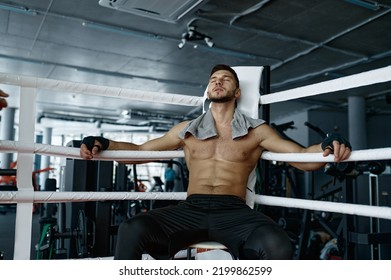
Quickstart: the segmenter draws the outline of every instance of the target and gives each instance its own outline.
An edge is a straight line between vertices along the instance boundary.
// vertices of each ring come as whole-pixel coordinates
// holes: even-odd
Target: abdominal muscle
[[[246,189],[249,173],[246,169],[238,166],[234,169],[231,164],[214,161],[209,161],[205,162],[201,161],[192,163],[193,167],[190,172],[189,183],[187,191],[188,195],[195,194],[214,194],[235,195],[245,200]]]
[[[245,199],[248,179],[249,175],[257,163],[261,153],[260,148],[246,141],[244,143],[240,140],[234,143],[233,140],[222,143],[217,140],[197,141],[190,141],[184,148],[187,165],[189,172],[189,183],[187,192],[188,196],[194,194],[205,194],[228,195],[233,195]]]

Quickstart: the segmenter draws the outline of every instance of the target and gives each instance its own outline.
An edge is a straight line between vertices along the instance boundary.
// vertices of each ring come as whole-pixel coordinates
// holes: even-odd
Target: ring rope
[[[262,104],[270,104],[285,101],[306,97],[327,93],[329,93],[363,86],[391,81],[391,65],[386,67],[377,69],[348,76],[310,85],[292,89],[290,90],[282,91],[266,95],[262,95],[260,99]]]
[[[382,218],[391,220],[391,207],[379,206],[371,206],[367,205],[346,203],[325,201],[291,198],[283,197],[279,197],[259,195],[255,195],[255,203],[262,205],[266,205],[273,206],[306,209],[317,211],[333,212],[337,213],[354,215],[371,217]]]
[[[126,99],[188,106],[202,106],[202,97],[198,96],[192,96],[169,93],[160,93],[157,97],[155,92],[132,89],[127,89],[116,87],[101,86],[83,83],[78,83],[49,79],[0,73],[0,83],[9,84],[24,87],[35,88],[86,94],[100,96],[119,98],[126,98]],[[260,104],[269,104],[322,94],[379,83],[387,82],[391,80],[391,66],[385,67],[323,82],[301,87],[260,96]]]
[[[184,200],[186,197],[186,192],[59,192],[37,191],[4,191],[0,193],[0,200],[2,203],[11,204],[22,202],[26,203],[30,202],[39,203],[51,203],[74,202],[100,201],[123,200]]]
[[[49,203],[72,202],[103,201],[116,200],[185,200],[186,196],[186,192],[59,192],[37,191],[6,191],[4,192],[0,192],[0,201],[3,203],[10,204],[22,202]]]
[[[106,201],[117,200],[121,201],[130,200],[184,200],[187,196],[186,192],[96,192],[53,192],[39,191],[35,192],[31,191],[6,191],[0,193],[0,201],[5,204],[24,203],[32,202],[37,203],[52,203],[75,202],[102,201]],[[255,195],[255,203],[262,205],[275,206],[279,206],[283,205],[285,207],[305,209],[330,212],[388,219],[391,219],[391,207],[377,206],[372,206],[366,205],[324,201],[316,201],[305,199],[290,198],[260,195]]]
[[[122,200],[184,200],[186,196],[186,192],[174,193],[148,192],[41,192],[43,191],[36,192],[29,190],[20,190],[15,192],[5,191],[0,191],[0,201],[7,203],[33,202],[38,203],[56,203],[70,201],[74,202],[91,201]],[[255,195],[255,202],[259,204],[274,206],[280,206],[316,210],[335,212],[380,218],[391,219],[391,208],[374,206],[349,204],[341,203],[278,197]],[[15,141],[0,141],[0,151],[44,154],[45,155],[59,155],[73,158],[80,159],[79,148],[48,145],[46,144],[27,144]],[[97,160],[111,160],[115,159],[130,160],[147,160],[180,157],[184,156],[183,151],[103,151]],[[333,156],[323,157],[321,153],[303,154],[280,154],[268,152],[264,152],[262,158],[266,160],[289,161],[304,162],[317,161],[324,162],[333,160]],[[391,158],[391,148],[383,148],[369,150],[353,151],[349,159],[353,161],[373,159],[371,160],[387,159]]]
[[[4,83],[23,87],[45,89],[53,91],[57,91],[77,93],[99,96],[119,98],[124,98],[132,100],[144,101],[149,102],[188,106],[202,106],[202,98],[197,96],[182,95],[169,93],[160,93],[156,96],[156,92],[139,90],[137,89],[126,89],[118,87],[113,87],[96,85],[84,83],[69,82],[44,78],[41,78],[0,73],[0,83]]]
[[[285,162],[333,162],[335,156],[331,155],[324,157],[322,153],[280,153],[264,152],[261,157],[262,159],[267,160],[271,160]],[[347,162],[359,161],[382,160],[386,160],[391,159],[391,148],[379,148],[377,149],[369,149],[352,151],[348,159],[344,160]]]
[[[0,151],[6,153],[18,152],[21,153],[31,153],[49,156],[61,156],[69,158],[80,159],[80,148],[68,147],[34,143],[32,144],[15,141],[2,140],[0,143]],[[121,161],[129,161],[158,160],[184,157],[184,153],[180,150],[174,151],[120,151],[106,150],[95,156],[95,160],[105,160],[110,161],[114,160]],[[262,159],[266,160],[286,162],[334,162],[334,156],[330,155],[326,157],[323,157],[322,153],[282,153],[264,152],[261,157]],[[380,148],[376,149],[371,149],[352,151],[350,156],[346,161],[386,160],[391,159],[391,148]]]

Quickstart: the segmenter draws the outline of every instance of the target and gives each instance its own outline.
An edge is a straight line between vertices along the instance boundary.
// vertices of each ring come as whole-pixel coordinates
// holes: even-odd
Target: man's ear
[[[209,87],[210,86],[207,86],[206,91],[206,97],[209,99],[210,94]]]
[[[241,91],[240,88],[237,88],[235,94],[236,99],[239,99],[241,95]]]

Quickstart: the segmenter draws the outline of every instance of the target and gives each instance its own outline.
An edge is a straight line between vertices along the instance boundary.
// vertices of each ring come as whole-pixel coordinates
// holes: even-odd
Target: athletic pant
[[[194,243],[202,241],[216,241],[224,244],[238,259],[290,259],[292,255],[292,245],[286,232],[267,216],[248,207],[244,201],[236,196],[222,195],[191,195],[185,201],[181,201],[178,205],[155,209],[138,215],[122,223],[119,228],[114,259],[141,259],[142,253],[147,253],[156,259],[168,259],[173,257],[175,253]]]

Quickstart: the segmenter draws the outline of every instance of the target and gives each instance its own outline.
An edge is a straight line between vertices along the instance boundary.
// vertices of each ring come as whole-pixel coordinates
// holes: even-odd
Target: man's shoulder
[[[186,120],[174,125],[167,133],[168,134],[174,134],[178,136],[181,131],[188,125],[190,121],[188,120]]]
[[[191,121],[192,120],[187,120],[183,121],[175,125],[173,128],[180,130],[184,129]]]

